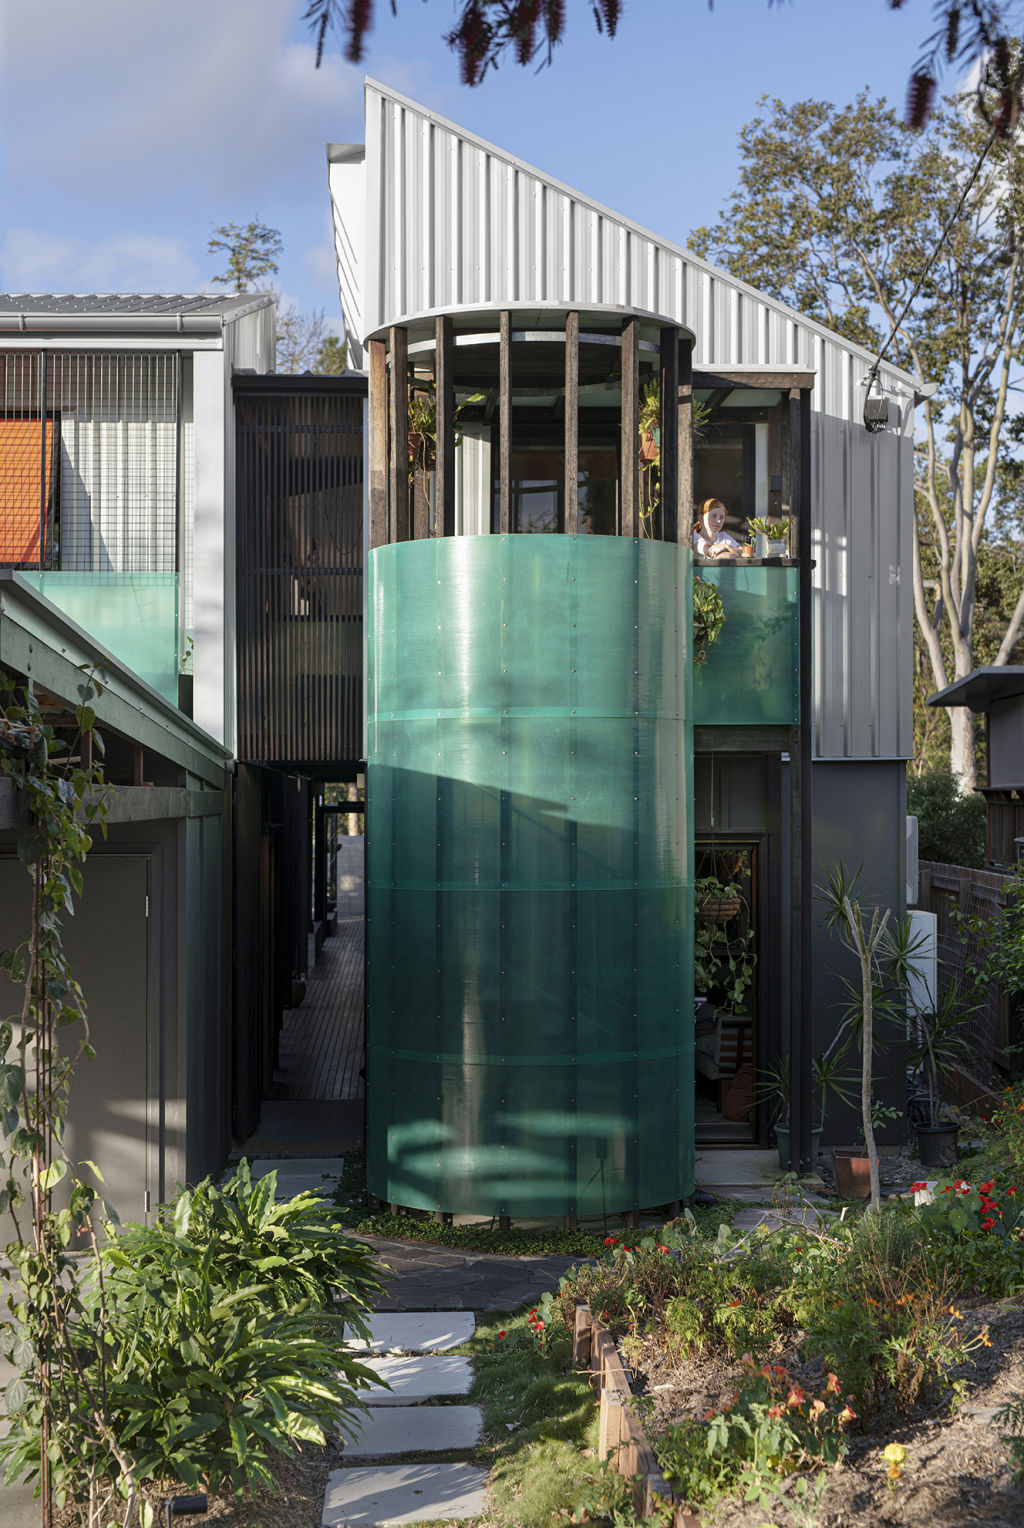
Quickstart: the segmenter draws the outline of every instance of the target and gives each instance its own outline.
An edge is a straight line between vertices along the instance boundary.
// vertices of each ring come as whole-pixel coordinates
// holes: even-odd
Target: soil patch
[[[816,1528],[861,1528],[900,1524],[900,1528],[1020,1528],[1024,1521],[1024,1490],[1012,1483],[1009,1453],[993,1413],[1016,1392],[1024,1392],[1024,1311],[1018,1301],[965,1309],[965,1323],[978,1328],[988,1322],[993,1347],[979,1349],[960,1373],[970,1384],[970,1395],[956,1415],[926,1406],[850,1435],[850,1453],[830,1474],[815,1520]],[[651,1409],[645,1424],[651,1437],[677,1421],[703,1417],[737,1390],[741,1366],[719,1358],[670,1362],[654,1339],[648,1339],[635,1356],[635,1388]],[[779,1496],[769,1509],[728,1499],[701,1515],[707,1524],[728,1524],[728,1528],[784,1528],[807,1519],[787,1507],[795,1481],[779,1480]],[[780,1342],[767,1359],[785,1365],[797,1381],[814,1386],[824,1378],[820,1365],[802,1363],[796,1351]],[[882,1449],[890,1442],[902,1443],[907,1455],[896,1490],[890,1490]]]

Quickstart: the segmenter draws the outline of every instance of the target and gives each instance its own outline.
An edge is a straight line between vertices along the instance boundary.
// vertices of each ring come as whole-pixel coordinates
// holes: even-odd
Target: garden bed
[[[960,1179],[870,1212],[815,1223],[815,1210],[776,1211],[773,1229],[721,1230],[713,1241],[682,1221],[631,1242],[611,1237],[600,1265],[575,1269],[542,1307],[545,1317],[572,1327],[585,1320],[580,1304],[594,1312],[596,1359],[590,1364],[606,1406],[600,1435],[624,1476],[644,1472],[672,1501],[677,1525],[687,1509],[706,1527],[789,1528],[789,1524],[855,1525],[1018,1525],[1024,1522],[1024,1226],[1012,1179],[993,1176],[973,1189]],[[623,1404],[606,1407],[626,1363],[632,1389]],[[635,1483],[636,1510],[651,1511],[652,1491]],[[1017,1409],[1013,1420],[996,1416],[1006,1406]]]
[[[828,1475],[815,1520],[822,1528],[898,1524],[903,1528],[957,1528],[968,1523],[993,1528],[1018,1528],[1024,1520],[1024,1492],[1013,1484],[1007,1446],[991,1414],[1024,1388],[1024,1310],[1017,1303],[963,1311],[974,1331],[988,1322],[993,1346],[977,1350],[961,1373],[970,1386],[969,1398],[953,1417],[938,1407],[916,1407],[904,1418],[893,1418],[849,1435],[849,1453]],[[743,1380],[742,1365],[726,1359],[673,1360],[653,1337],[643,1342],[634,1362],[634,1388],[651,1438],[687,1418],[702,1418],[728,1401]],[[770,1519],[782,1528],[795,1520],[785,1504],[791,1501],[798,1476],[778,1480],[779,1499],[769,1507],[729,1500],[701,1513],[702,1523],[728,1523],[729,1528],[763,1528]],[[820,1364],[803,1364],[793,1347],[780,1343],[765,1357],[786,1367],[792,1380],[811,1391],[825,1378]],[[895,1489],[891,1490],[882,1449],[896,1441],[907,1451]]]

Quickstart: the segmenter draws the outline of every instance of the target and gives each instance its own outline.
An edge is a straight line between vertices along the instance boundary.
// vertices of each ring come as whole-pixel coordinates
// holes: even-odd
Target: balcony
[[[696,563],[694,573],[717,587],[724,603],[725,620],[717,641],[708,649],[707,662],[694,668],[693,687],[694,724],[700,726],[752,726],[791,725],[799,722],[799,615],[798,566],[790,563]]]

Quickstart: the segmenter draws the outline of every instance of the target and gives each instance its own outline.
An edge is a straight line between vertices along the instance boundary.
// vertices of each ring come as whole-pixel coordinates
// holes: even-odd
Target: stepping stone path
[[[483,1417],[480,1407],[460,1404],[433,1405],[429,1402],[467,1395],[473,1379],[470,1359],[445,1354],[470,1339],[476,1327],[472,1311],[443,1312],[380,1312],[371,1317],[369,1341],[353,1337],[346,1345],[379,1377],[379,1384],[364,1393],[371,1412],[354,1440],[343,1445],[346,1459],[361,1461],[334,1471],[328,1477],[322,1520],[323,1528],[387,1528],[413,1522],[475,1518],[484,1512],[487,1471],[464,1462],[360,1463],[412,1453],[471,1451],[482,1441]]]

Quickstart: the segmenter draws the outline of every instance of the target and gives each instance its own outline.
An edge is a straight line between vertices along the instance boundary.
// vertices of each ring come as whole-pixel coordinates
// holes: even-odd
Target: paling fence
[[[940,987],[952,987],[961,994],[963,1017],[962,1034],[970,1052],[969,1072],[987,1087],[993,1083],[996,1065],[1008,1066],[1007,1048],[1014,1038],[1010,1031],[1014,1021],[1005,998],[995,982],[978,992],[969,971],[983,960],[988,939],[983,925],[977,932],[966,933],[957,925],[960,912],[972,918],[991,919],[1005,906],[1011,877],[1000,873],[922,860],[919,866],[920,881],[918,907],[936,914],[937,950]]]

